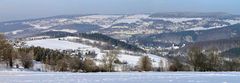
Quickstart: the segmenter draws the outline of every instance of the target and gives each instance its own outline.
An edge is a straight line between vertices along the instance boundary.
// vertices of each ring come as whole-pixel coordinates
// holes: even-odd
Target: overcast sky
[[[134,13],[146,13],[167,12],[225,12],[235,14],[240,14],[240,0],[0,0],[0,21],[4,21],[34,18],[52,16],[59,15],[80,14],[97,14],[95,13],[102,14],[122,14],[127,13],[125,14]]]

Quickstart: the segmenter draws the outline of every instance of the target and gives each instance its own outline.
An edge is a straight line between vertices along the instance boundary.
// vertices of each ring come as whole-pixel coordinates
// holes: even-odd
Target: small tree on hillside
[[[117,59],[118,61],[117,57],[118,51],[111,51],[107,53],[105,53],[107,54],[103,56],[103,61],[102,59],[104,66],[104,67],[108,72],[112,72],[114,69],[114,63]]]
[[[140,64],[138,65],[141,72],[142,71],[151,71],[152,69],[152,63],[151,59],[147,56],[142,56],[139,61],[138,63]]]
[[[26,49],[21,49],[23,50],[19,50],[19,58],[23,67],[27,69],[31,68],[32,66],[33,68],[33,59],[34,53],[31,49],[31,51],[29,51]]]

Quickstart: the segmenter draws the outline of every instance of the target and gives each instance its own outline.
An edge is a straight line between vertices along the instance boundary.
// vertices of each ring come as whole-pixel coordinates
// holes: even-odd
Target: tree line
[[[230,58],[221,56],[217,49],[204,50],[198,47],[192,47],[188,52],[187,56],[185,57],[184,58],[185,61],[180,61],[179,58],[174,58],[172,62],[172,64],[169,68],[169,70],[174,71],[240,71],[240,58]]]

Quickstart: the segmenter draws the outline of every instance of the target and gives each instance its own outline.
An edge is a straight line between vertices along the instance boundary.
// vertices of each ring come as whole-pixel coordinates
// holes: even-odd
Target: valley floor
[[[9,71],[0,71],[0,79],[1,83],[239,83],[240,81],[240,72],[135,72],[127,73],[123,72],[105,73],[65,73],[45,72],[29,72]]]

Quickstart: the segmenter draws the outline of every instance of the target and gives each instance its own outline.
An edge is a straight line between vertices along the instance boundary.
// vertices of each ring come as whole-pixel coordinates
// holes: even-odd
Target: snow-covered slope
[[[126,54],[121,53],[120,55],[119,53],[118,59],[123,62],[126,62],[130,65],[138,65],[139,61],[139,60],[141,57],[142,56],[137,56],[137,53],[136,55],[132,55]],[[165,58],[160,57],[155,55],[149,54],[142,54],[140,55],[149,56],[147,57],[151,58],[152,62],[152,66],[155,67],[160,67],[158,66],[163,67],[167,67],[168,65],[168,60]]]
[[[69,37],[58,38],[50,39],[46,39],[34,40],[26,41],[26,45],[31,46],[40,46],[40,47],[52,49],[57,50],[76,50],[89,51],[93,51],[97,53],[96,59],[101,60],[106,53],[100,49],[99,48],[84,44],[80,43],[71,42],[72,40],[79,39],[78,37],[73,37],[69,36]],[[141,55],[148,56],[151,58],[152,62],[154,67],[159,67],[159,66],[163,67],[167,67],[168,65],[168,60],[164,58],[155,55],[149,54],[142,54],[136,53],[131,51],[121,50],[118,55],[118,59],[122,62],[126,62],[130,65],[135,66],[137,65],[141,56]],[[86,39],[83,40],[87,40],[91,42],[95,42],[97,41]],[[161,64],[163,65],[160,65]]]
[[[41,40],[36,40],[30,41],[26,41],[27,45],[32,46],[39,46],[44,48],[55,49],[65,50],[70,49],[86,48],[90,48],[92,47],[83,44],[71,42],[57,39],[43,39]]]
[[[68,41],[70,40],[77,39],[77,37],[66,37],[62,38],[58,38],[50,39],[46,39],[36,40],[26,41],[26,45],[29,46],[37,46],[41,47],[46,48],[57,50],[80,50],[84,52],[82,53],[85,53],[89,51],[93,51],[97,53],[98,56],[102,56],[103,52],[102,54],[101,49],[99,49],[99,48],[84,44],[74,42]],[[67,39],[68,40],[63,40],[63,39]]]

